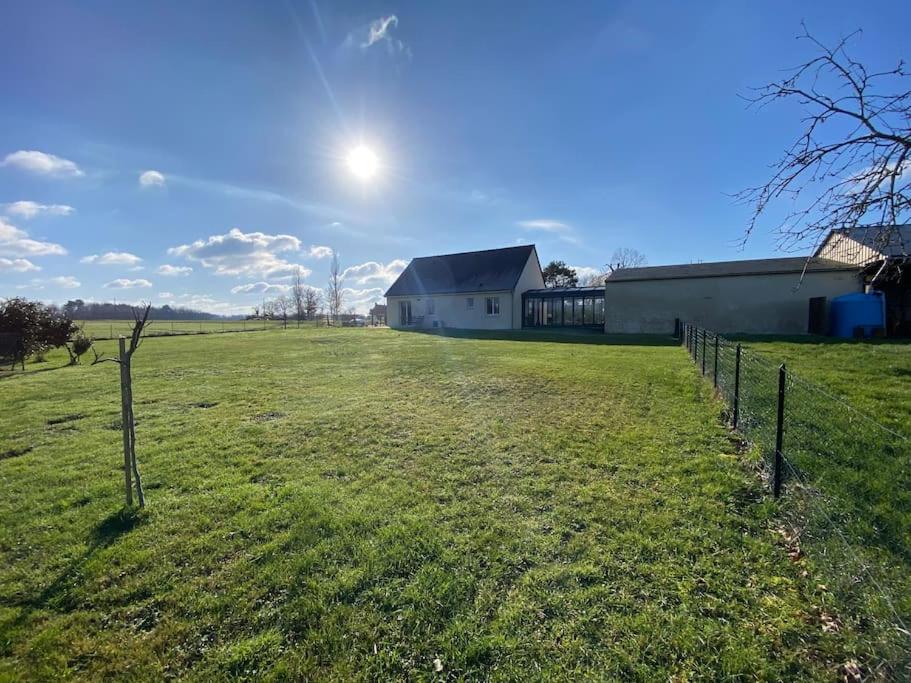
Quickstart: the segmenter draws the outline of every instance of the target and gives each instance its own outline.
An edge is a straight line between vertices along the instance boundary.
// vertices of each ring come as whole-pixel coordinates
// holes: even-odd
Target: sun
[[[369,180],[376,174],[379,165],[379,161],[375,153],[364,145],[360,145],[350,150],[347,156],[347,163],[351,172],[361,180]]]

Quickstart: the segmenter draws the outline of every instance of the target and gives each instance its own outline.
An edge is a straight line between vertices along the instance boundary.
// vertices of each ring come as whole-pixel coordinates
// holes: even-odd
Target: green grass
[[[112,364],[63,368],[61,356],[0,381],[0,679],[225,678],[388,680],[447,678],[514,680],[833,680],[842,661],[867,657],[851,627],[823,633],[819,615],[836,609],[814,575],[803,577],[771,533],[775,509],[718,418],[720,408],[682,350],[655,339],[604,340],[496,335],[449,337],[382,330],[322,329],[147,339],[133,360],[139,455],[150,506],[141,514],[122,510],[118,372]]]
[[[846,400],[859,410],[870,415],[880,423],[911,437],[911,340],[844,341],[821,337],[787,338],[761,337],[745,337],[744,344],[777,363],[785,362],[789,369],[807,380],[823,386],[828,391]]]
[[[276,320],[259,321],[248,320],[203,320],[195,321],[191,320],[159,321],[153,320],[146,330],[146,336],[159,336],[248,331],[278,329],[283,327],[283,322]],[[97,340],[114,339],[121,335],[129,337],[133,324],[132,320],[90,320],[77,322],[87,335]],[[288,320],[288,327],[297,327],[297,321]],[[314,326],[314,322],[301,322],[301,325]]]

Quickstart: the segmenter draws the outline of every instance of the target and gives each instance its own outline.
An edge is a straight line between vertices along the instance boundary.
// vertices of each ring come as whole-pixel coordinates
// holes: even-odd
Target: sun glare
[[[361,180],[368,180],[375,175],[378,169],[379,162],[377,157],[374,152],[365,146],[361,145],[353,149],[348,153],[347,162],[350,171]]]

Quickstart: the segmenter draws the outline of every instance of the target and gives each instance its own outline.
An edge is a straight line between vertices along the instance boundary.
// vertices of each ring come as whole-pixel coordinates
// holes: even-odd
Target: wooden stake
[[[126,506],[131,506],[133,502],[131,471],[132,467],[130,426],[131,418],[129,404],[129,392],[127,376],[128,368],[128,361],[125,344],[125,337],[121,335],[119,339],[120,374],[123,442],[125,488]]]

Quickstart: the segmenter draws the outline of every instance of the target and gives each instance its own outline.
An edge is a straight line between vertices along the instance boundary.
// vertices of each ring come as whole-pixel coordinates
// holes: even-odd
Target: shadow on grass
[[[14,597],[7,602],[8,606],[21,608],[16,617],[7,622],[0,621],[0,631],[17,627],[25,623],[34,611],[44,609],[67,612],[76,607],[78,599],[70,593],[77,586],[84,567],[92,558],[98,550],[111,546],[119,539],[142,523],[144,516],[138,509],[122,508],[98,522],[88,535],[86,550],[77,558],[71,561],[64,571],[60,574],[37,595]]]
[[[19,369],[10,369],[9,364],[0,365],[0,380],[15,377],[31,375],[51,371],[58,370],[69,367],[76,367],[67,362],[61,365],[48,365],[45,367],[35,367],[36,363],[27,363],[25,370]],[[44,364],[39,364],[43,366]]]
[[[655,346],[675,346],[680,344],[671,335],[621,334],[606,334],[599,330],[575,329],[559,329],[541,330],[533,329],[511,330],[470,330],[444,328],[440,329],[409,329],[401,331],[424,335],[460,339],[560,343],[598,345]]]

